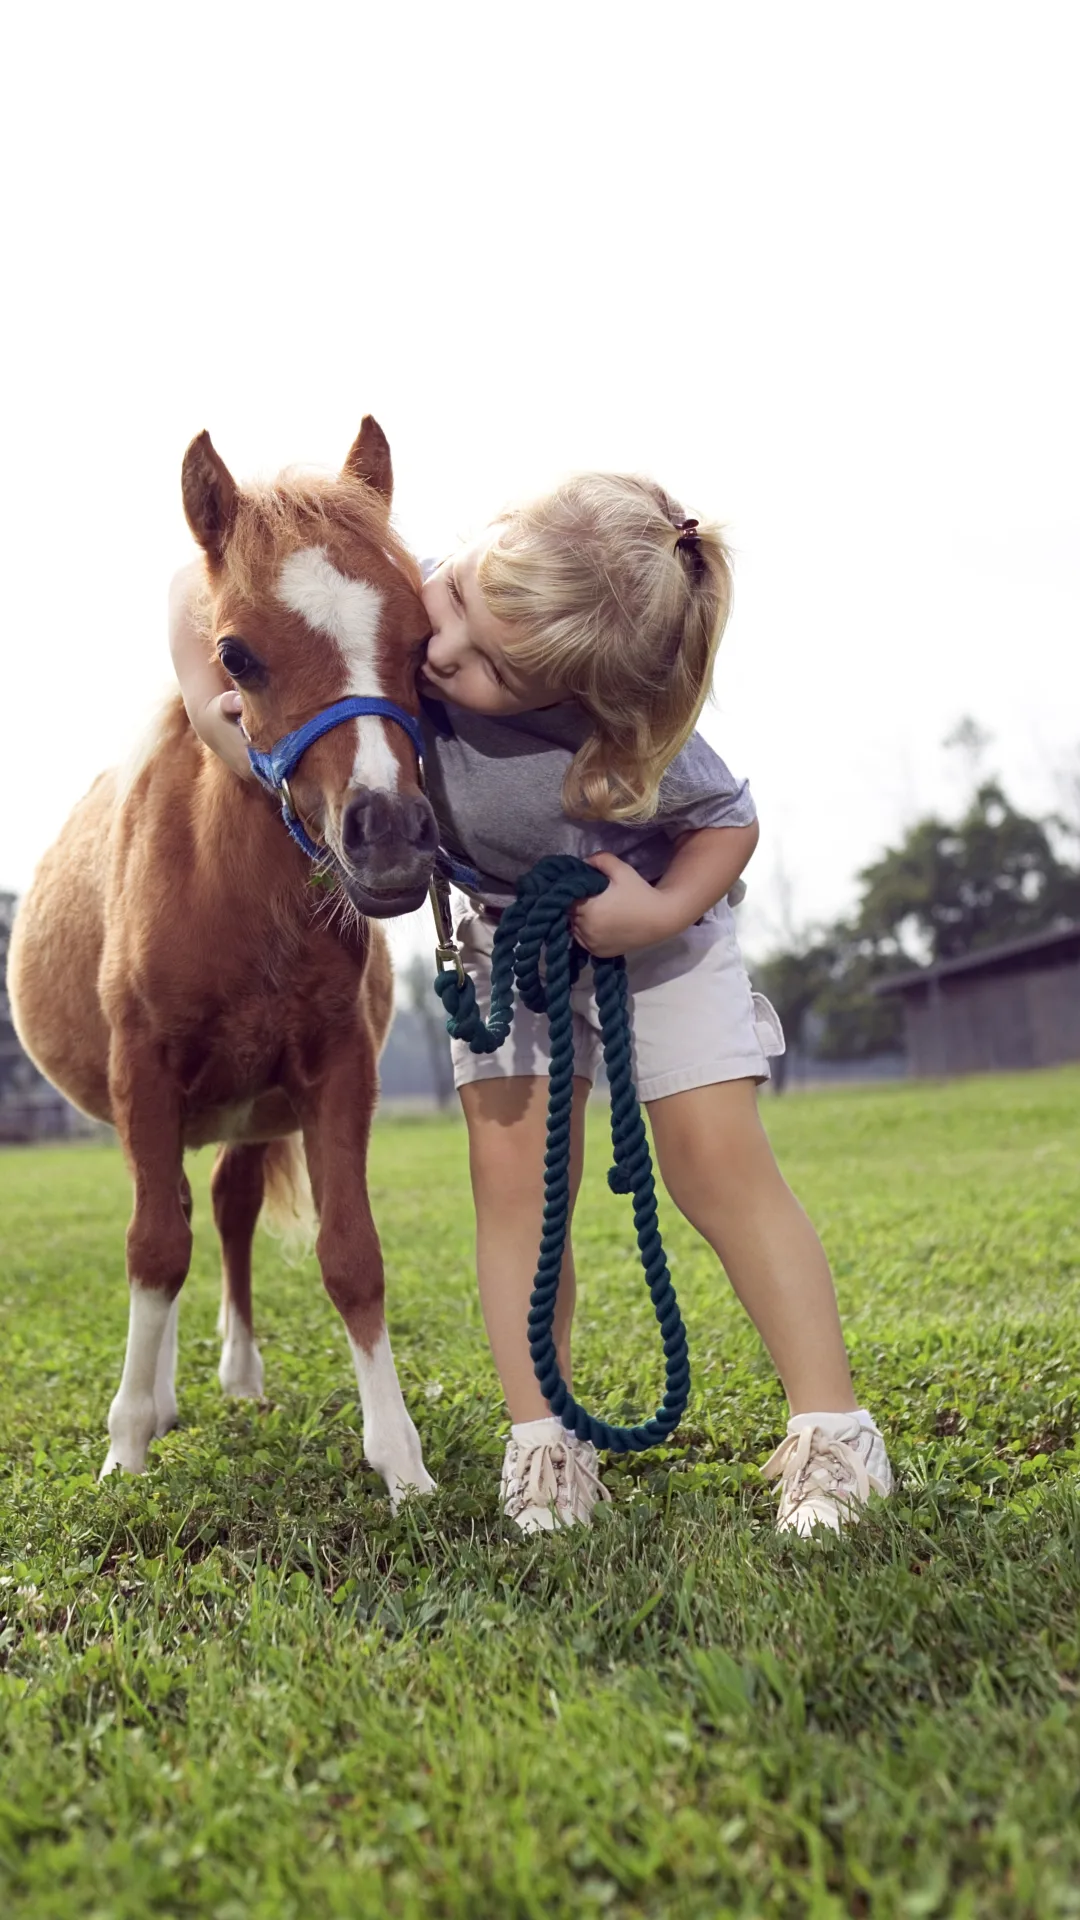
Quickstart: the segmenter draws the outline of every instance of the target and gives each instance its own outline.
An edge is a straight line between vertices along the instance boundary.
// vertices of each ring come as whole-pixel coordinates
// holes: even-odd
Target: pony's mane
[[[238,493],[236,512],[228,541],[227,562],[230,577],[242,594],[253,594],[270,561],[277,565],[293,551],[339,539],[376,546],[418,593],[421,584],[418,565],[390,525],[386,502],[377,492],[347,475],[325,475],[288,468],[273,481],[248,484]]]
[[[154,707],[147,715],[127,754],[116,770],[116,799],[122,803],[134,787],[142,773],[154,758],[166,738],[174,734],[179,737],[188,725],[181,695],[174,686],[160,695]]]

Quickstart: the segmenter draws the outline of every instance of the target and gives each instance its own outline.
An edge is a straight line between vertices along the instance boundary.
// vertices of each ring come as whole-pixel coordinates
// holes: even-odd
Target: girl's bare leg
[[[542,1229],[544,1157],[546,1141],[548,1078],[520,1076],[472,1082],[459,1089],[469,1135],[470,1165],[477,1224],[477,1266],[480,1297],[490,1344],[513,1424],[547,1418],[549,1410],[536,1381],[528,1345],[527,1318]],[[572,1253],[568,1243],[560,1282],[554,1329],[559,1362],[564,1379],[570,1382],[570,1330],[575,1293]],[[571,1212],[580,1183],[583,1162],[585,1106],[590,1089],[588,1080],[574,1078],[571,1141]]]
[[[854,1410],[856,1405],[829,1264],[814,1228],[781,1175],[759,1117],[753,1080],[743,1079],[684,1091],[650,1103],[649,1112],[660,1172],[671,1199],[717,1254],[736,1292],[761,1335],[782,1380],[793,1413]]]

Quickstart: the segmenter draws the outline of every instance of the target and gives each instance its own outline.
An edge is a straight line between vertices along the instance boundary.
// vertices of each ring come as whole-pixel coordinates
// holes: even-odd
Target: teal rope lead
[[[608,883],[605,875],[573,856],[553,855],[540,860],[517,884],[517,897],[500,919],[493,945],[491,1005],[486,1023],[478,1010],[473,982],[449,970],[440,971],[434,985],[447,1013],[447,1031],[479,1053],[495,1052],[509,1036],[514,1014],[514,989],[530,1011],[549,1015],[551,1055],[542,1238],[528,1321],[530,1350],[538,1383],[552,1412],[577,1437],[616,1452],[639,1451],[667,1440],[676,1428],[689,1400],[690,1370],[686,1337],[659,1230],[653,1174],[645,1128],[632,1078],[625,960],[622,956],[592,961],[605,1063],[611,1091],[611,1126],[614,1160],[607,1179],[613,1192],[631,1194],[641,1262],[662,1337],[666,1368],[665,1398],[651,1419],[632,1427],[611,1425],[593,1416],[572,1397],[559,1371],[552,1328],[569,1217],[569,1175],[573,1069],[573,1033],[570,994],[588,957],[571,936],[569,917],[575,901],[601,893]]]

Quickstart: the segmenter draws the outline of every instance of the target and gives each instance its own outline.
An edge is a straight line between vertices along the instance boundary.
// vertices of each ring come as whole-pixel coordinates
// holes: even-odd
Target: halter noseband
[[[421,763],[423,756],[423,737],[418,721],[395,703],[379,697],[353,697],[343,699],[326,708],[295,730],[282,737],[265,753],[249,745],[248,753],[253,772],[263,786],[281,798],[283,820],[291,836],[312,861],[322,859],[327,850],[315,844],[306,833],[291,798],[289,778],[309,746],[328,732],[354,718],[372,716],[391,720],[407,732]]]

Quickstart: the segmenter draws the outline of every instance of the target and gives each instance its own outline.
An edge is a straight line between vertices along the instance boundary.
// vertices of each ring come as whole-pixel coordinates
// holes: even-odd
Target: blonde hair
[[[477,563],[477,582],[488,610],[516,631],[508,649],[517,664],[578,700],[596,724],[567,771],[562,798],[566,811],[583,818],[648,820],[656,811],[661,776],[691,735],[710,688],[715,658],[731,605],[730,559],[718,525],[687,521],[682,508],[656,484],[642,477],[588,472],[568,479],[552,493],[498,517],[498,532]]]

